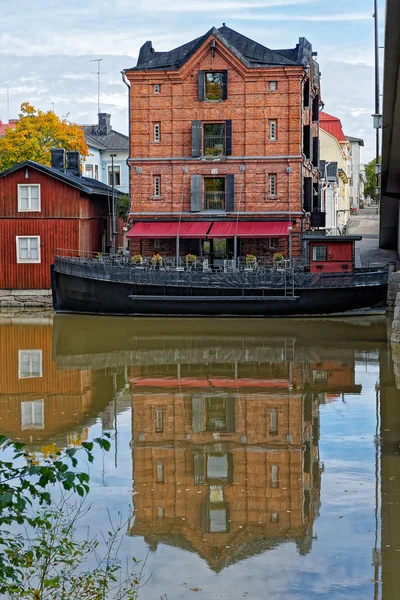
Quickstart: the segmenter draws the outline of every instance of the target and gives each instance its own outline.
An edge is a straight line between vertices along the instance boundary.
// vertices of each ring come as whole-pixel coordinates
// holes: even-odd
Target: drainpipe
[[[303,85],[306,78],[308,74],[305,72],[301,80],[301,84],[300,88],[301,94],[300,115],[301,129],[301,153],[302,159],[300,169],[300,192],[299,190],[300,198],[300,207],[302,211],[301,225],[300,234],[300,243],[302,250],[303,255],[302,240],[304,229],[304,220],[306,216],[306,212],[303,207],[303,203],[304,173],[304,163],[306,159],[305,155],[303,151],[303,137],[304,133],[303,128],[303,120],[304,102]]]
[[[131,144],[130,145],[131,139],[130,114],[130,90],[131,88],[130,83],[126,76],[125,71],[121,71],[122,79],[128,89],[128,158],[126,159],[126,163],[128,167],[128,189],[129,207],[129,211],[128,220],[131,214],[131,196],[130,189],[131,191],[130,179],[131,181],[130,174],[130,161],[129,163],[130,158]]]

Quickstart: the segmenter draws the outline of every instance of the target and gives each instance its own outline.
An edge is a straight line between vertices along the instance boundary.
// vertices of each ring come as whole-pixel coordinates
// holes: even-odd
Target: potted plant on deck
[[[157,252],[156,255],[155,253],[151,259],[151,262],[152,266],[157,268],[161,267],[163,263],[163,259],[161,255]]]
[[[279,252],[275,252],[273,256],[273,264],[276,269],[282,268],[283,264],[284,258],[283,254]]]
[[[132,255],[131,261],[133,264],[139,266],[143,264],[143,259],[142,255],[138,254],[133,256]]]
[[[196,266],[197,256],[193,254],[187,254],[185,258],[187,267],[192,268],[195,266]]]
[[[245,260],[246,270],[254,270],[257,265],[257,260],[255,255],[251,254],[247,254]]]

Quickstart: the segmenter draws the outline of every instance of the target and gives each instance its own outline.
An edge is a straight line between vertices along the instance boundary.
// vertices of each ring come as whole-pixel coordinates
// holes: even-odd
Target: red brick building
[[[107,226],[111,202],[111,188],[100,182],[80,176],[79,152],[69,152],[69,168],[65,168],[64,150],[56,148],[53,152],[53,166],[50,167],[28,160],[0,173],[0,290],[33,290],[42,290],[51,288],[50,266],[54,261],[55,251],[66,250],[73,254],[99,252],[106,251],[110,243],[110,237]],[[5,300],[2,293],[0,304]]]
[[[311,225],[321,226],[317,171],[319,146],[320,73],[310,43],[302,37],[294,49],[271,50],[224,26],[218,29],[213,28],[203,36],[169,52],[156,52],[149,41],[140,50],[137,66],[124,72],[130,86],[130,178],[132,227],[128,235],[132,252],[150,256],[156,251],[165,256],[192,253],[213,260],[239,257],[251,252],[258,257],[271,257],[278,250],[286,256],[299,254],[301,233]]]

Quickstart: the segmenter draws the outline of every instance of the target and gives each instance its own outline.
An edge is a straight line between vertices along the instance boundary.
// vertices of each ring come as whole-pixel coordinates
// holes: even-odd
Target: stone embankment
[[[13,307],[18,308],[52,308],[52,301],[51,290],[17,290],[9,289],[11,290],[0,289],[0,309]]]

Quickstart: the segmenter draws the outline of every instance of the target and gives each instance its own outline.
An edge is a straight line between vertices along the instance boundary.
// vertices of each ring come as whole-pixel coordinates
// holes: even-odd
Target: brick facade
[[[313,103],[319,107],[319,79],[318,66],[311,57],[311,45],[303,39],[309,51],[309,75],[302,64],[280,58],[286,64],[276,64],[276,57],[271,65],[251,66],[224,42],[228,28],[222,28],[222,32],[213,29],[200,46],[177,67],[151,68],[139,57],[138,67],[125,71],[130,84],[130,181],[132,222],[159,220],[226,220],[291,221],[293,254],[300,253],[300,236],[304,222],[304,178],[308,177],[317,183],[316,166],[318,157],[312,154],[313,137],[317,139],[315,147],[318,153],[318,111],[312,110]],[[226,100],[210,101],[199,99],[202,78],[209,72],[226,74]],[[206,178],[220,178],[225,180],[225,200],[220,207],[210,210],[205,197]],[[225,127],[219,156],[208,149],[206,125],[218,123]],[[248,241],[239,251],[261,253],[269,246],[265,239]],[[201,176],[200,205],[193,205],[193,176]],[[288,254],[288,237],[278,240],[278,250]],[[161,239],[162,251],[174,253],[175,243],[165,244]],[[143,254],[153,249],[153,239],[142,247]],[[231,199],[228,203],[227,177],[232,181]],[[160,193],[155,195],[155,177],[160,177]],[[132,240],[133,253],[139,251],[140,245],[137,240]],[[159,142],[155,140],[154,125],[159,125]],[[275,189],[271,191],[270,176],[274,176]],[[140,55],[149,50],[143,47]],[[311,125],[309,133],[303,131]]]

